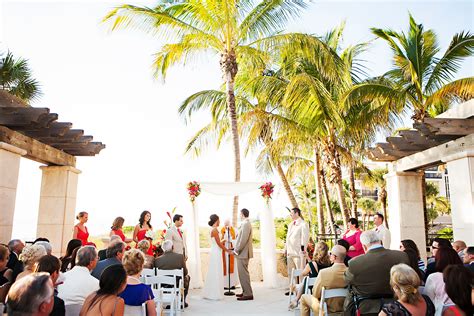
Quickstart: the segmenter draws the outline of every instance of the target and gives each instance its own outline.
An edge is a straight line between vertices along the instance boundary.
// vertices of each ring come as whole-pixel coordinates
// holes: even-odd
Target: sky
[[[200,90],[218,88],[221,80],[217,56],[210,56],[187,68],[175,67],[170,71],[165,83],[154,79],[151,64],[153,55],[163,43],[160,39],[132,30],[112,32],[100,21],[110,9],[122,3],[128,3],[152,6],[155,1],[138,1],[88,0],[82,1],[0,0],[0,37],[1,47],[29,60],[34,76],[41,84],[43,95],[33,106],[46,107],[59,114],[59,121],[69,122],[108,146],[97,157],[78,157],[77,166],[82,172],[79,178],[77,211],[89,211],[89,230],[92,235],[106,234],[115,216],[125,216],[126,225],[136,225],[141,210],[151,210],[154,227],[161,228],[166,212],[175,207],[186,218],[191,209],[186,190],[186,183],[193,180],[204,182],[231,182],[233,178],[233,159],[231,147],[226,144],[218,150],[211,146],[199,159],[184,154],[186,143],[197,130],[209,122],[209,115],[205,113],[197,114],[187,126],[176,110],[186,97]],[[369,27],[391,28],[397,30],[407,30],[409,11],[419,23],[437,32],[440,46],[445,50],[454,34],[463,30],[474,32],[474,5],[472,1],[348,1],[314,1],[302,16],[288,25],[288,31],[322,34],[346,20],[344,45],[373,40]],[[41,177],[40,164],[22,158],[18,187],[13,236],[30,240],[35,236]],[[277,177],[258,174],[255,170],[255,156],[243,158],[241,181],[272,181],[277,185],[272,207],[276,216],[286,216],[285,206],[290,205]],[[231,217],[231,198],[214,196],[204,193],[199,198],[200,224],[204,226],[210,213],[216,213],[223,218]],[[390,68],[390,50],[381,41],[374,41],[369,52],[363,56],[372,75],[382,74]],[[262,208],[261,199],[258,190],[241,197],[240,206],[249,208],[254,218]],[[473,76],[474,62],[471,58],[464,63],[458,77]]]

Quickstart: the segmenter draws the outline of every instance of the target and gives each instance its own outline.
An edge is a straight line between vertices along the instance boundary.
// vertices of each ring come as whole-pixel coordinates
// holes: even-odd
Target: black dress
[[[396,301],[392,301],[383,305],[382,310],[383,312],[389,316],[410,316],[412,315],[400,302]],[[435,314],[435,307],[431,300],[428,296],[422,295],[422,296],[426,303],[427,308],[426,311],[426,316],[434,316]]]
[[[326,268],[330,266],[328,265],[324,265],[317,263],[315,268],[314,262],[310,261],[312,262],[308,262],[308,264],[310,268],[310,272],[308,276],[304,278],[303,285],[303,290],[306,286],[306,283],[308,278],[313,278],[317,277],[320,270]],[[313,286],[308,286],[312,293],[312,290]],[[317,270],[316,268],[317,266]]]
[[[0,286],[1,286],[9,282],[9,280],[4,276],[5,272],[10,268],[6,267],[3,271],[0,271]]]

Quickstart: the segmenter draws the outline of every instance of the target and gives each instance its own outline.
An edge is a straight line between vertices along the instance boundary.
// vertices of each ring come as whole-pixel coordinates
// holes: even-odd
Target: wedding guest
[[[454,304],[453,303],[446,293],[445,288],[445,284],[443,278],[443,272],[445,268],[449,265],[461,265],[462,267],[462,262],[459,257],[457,253],[454,249],[450,248],[440,247],[436,252],[435,258],[436,266],[436,271],[428,276],[425,286],[424,293],[430,297],[434,304],[437,310],[437,314],[441,314],[444,305]]]
[[[52,253],[52,246],[49,241],[39,240],[34,242],[33,245],[39,245],[44,247],[48,255],[51,255]]]
[[[54,287],[57,285],[60,274],[60,268],[61,264],[60,260],[56,257],[52,255],[46,255],[40,258],[35,267],[35,272],[45,272],[49,273],[51,279]],[[65,305],[63,300],[57,296],[57,290],[54,293],[54,302],[53,309],[50,314],[50,316],[65,316]]]
[[[154,265],[155,267],[161,270],[168,270],[183,269],[184,281],[183,279],[184,291],[184,297],[186,302],[186,300],[189,288],[190,277],[186,266],[184,256],[180,254],[173,252],[173,243],[169,240],[165,240],[162,245],[162,248],[164,252],[163,255],[156,259],[155,258]],[[185,307],[188,307],[188,303],[185,302]]]
[[[389,298],[394,297],[390,285],[390,269],[395,265],[401,263],[409,264],[407,255],[401,251],[385,249],[381,244],[380,236],[373,230],[363,232],[360,237],[360,241],[366,254],[355,257],[350,260],[348,269],[345,273],[345,279],[352,290],[346,298],[344,305],[345,315],[350,315],[355,311],[354,300],[354,296],[359,297],[374,297],[374,299],[369,299],[363,300],[360,304],[360,309],[362,314],[370,314],[379,313],[380,309],[380,298]]]
[[[342,239],[346,240],[350,245],[349,250],[347,254],[352,258],[354,258],[365,253],[364,252],[362,245],[360,241],[360,236],[362,232],[359,228],[358,220],[354,218],[350,218],[348,222],[348,230],[343,234]]]
[[[82,243],[79,239],[72,239],[68,242],[65,255],[62,257],[60,257],[61,265],[61,272],[65,272],[71,269],[72,254],[73,254],[74,249],[79,248],[81,247]]]
[[[312,294],[304,294],[301,298],[301,316],[310,316],[310,309],[312,310],[314,315],[318,315],[322,290],[322,288],[329,289],[342,288],[346,287],[346,282],[344,278],[344,273],[347,269],[344,263],[346,250],[342,245],[336,245],[331,249],[330,260],[333,264],[332,266],[320,271],[315,281]],[[333,313],[341,312],[343,310],[344,298],[331,298],[326,301],[328,306],[328,312]]]
[[[434,316],[435,312],[435,308],[430,298],[425,295],[421,295],[418,289],[420,282],[418,275],[411,267],[405,264],[397,264],[390,269],[390,283],[395,295],[396,301],[386,303],[382,306],[382,310],[379,314],[379,316],[395,315],[400,316],[423,315],[430,316]]]
[[[292,280],[290,280],[292,271],[294,269],[302,269],[304,266],[304,256],[307,251],[307,246],[309,239],[309,227],[308,223],[304,221],[301,215],[301,210],[296,207],[290,210],[290,215],[292,222],[288,226],[288,228],[284,250],[284,253],[287,260],[288,278],[288,284],[290,284]],[[289,296],[289,291],[284,294]]]
[[[373,218],[374,224],[375,226],[374,231],[375,231],[379,234],[382,241],[382,245],[387,249],[390,249],[391,239],[391,235],[389,230],[386,226],[384,221],[384,217],[381,213],[376,213]]]
[[[128,243],[132,242],[134,240],[126,237],[122,230],[125,219],[122,217],[118,217],[116,218],[115,218],[112,224],[110,233],[109,234],[110,237],[114,235],[116,235],[120,237],[123,242]]]
[[[10,252],[7,246],[1,245],[0,246],[0,302],[4,302],[12,281],[12,276],[13,272],[12,269],[8,268],[7,265],[9,256],[9,252]]]
[[[474,272],[474,247],[469,247],[465,249],[465,254],[463,262],[466,268],[467,267],[473,274]]]
[[[425,269],[426,269],[424,261],[421,258],[419,250],[416,244],[413,240],[409,239],[404,239],[406,240],[402,240],[399,249],[400,247],[400,251],[404,251],[406,249],[411,249],[415,251],[417,255],[418,259],[418,267],[424,274]]]
[[[91,275],[91,271],[96,267],[98,259],[96,248],[92,246],[83,246],[77,251],[76,264],[71,270],[64,273],[64,283],[58,286],[58,296],[64,300],[66,306],[71,305],[83,305],[84,302],[87,296],[99,289],[99,281]]]
[[[474,314],[474,310],[471,297],[474,285],[473,274],[466,268],[460,265],[448,265],[443,272],[443,278],[445,285],[445,289],[448,296],[455,305],[451,305],[444,308],[443,312],[443,316],[466,316]]]
[[[236,282],[235,263],[236,260],[234,255],[224,251],[222,251],[222,258],[224,269],[223,273],[224,275],[225,288],[235,289]],[[236,230],[232,227],[230,219],[226,219],[224,222],[224,226],[220,229],[221,240],[226,248],[231,249],[235,246],[233,244],[236,239]],[[230,278],[226,275],[230,270]]]
[[[339,245],[343,246],[346,250],[346,255],[344,260],[344,264],[348,267],[348,263],[350,259],[352,259],[351,257],[347,255],[348,250],[349,252],[350,245],[348,241],[343,239],[339,239],[338,241],[337,239],[337,245]]]
[[[125,250],[126,244],[121,241],[116,241],[108,245],[106,256],[108,257],[105,260],[99,261],[94,269],[91,273],[92,276],[99,280],[101,279],[101,275],[106,268],[113,265],[122,265],[122,260]]]
[[[23,272],[23,263],[19,260],[19,256],[26,245],[20,240],[18,239],[14,239],[10,241],[9,240],[8,247],[10,251],[10,255],[8,260],[7,267],[11,269],[12,271],[12,276],[11,278],[13,283],[15,281],[19,273]]]
[[[48,273],[32,273],[20,279],[13,284],[8,294],[7,305],[8,315],[25,315],[46,316],[50,314],[54,305],[53,293],[54,294],[53,284]]]
[[[133,240],[137,245],[139,241],[146,239],[153,239],[153,232],[151,222],[151,213],[146,210],[141,213],[139,220],[139,224],[136,225],[134,229],[133,236]],[[153,256],[153,247],[150,240],[150,247],[147,252],[147,254]]]
[[[24,265],[24,270],[17,276],[16,280],[18,280],[25,276],[34,272],[35,265],[39,259],[47,254],[46,250],[43,246],[39,245],[32,245],[30,246],[26,246],[23,250],[19,257],[20,261],[22,261]]]
[[[79,212],[76,218],[79,222],[74,226],[73,239],[77,239],[81,240],[82,244],[82,246],[89,245],[93,245],[95,244],[88,242],[89,234],[87,227],[86,228],[85,224],[88,220],[88,213],[83,211],[84,212]]]
[[[328,253],[329,249],[325,242],[318,242],[315,247],[313,258],[307,258],[308,262],[303,270],[301,275],[303,279],[303,281],[298,288],[296,298],[290,304],[289,308],[292,309],[296,308],[306,286],[307,277],[313,278],[317,277],[319,272],[323,269],[328,268],[331,264],[330,258]],[[312,289],[312,286],[309,288]]]
[[[174,252],[184,255],[186,261],[187,260],[186,245],[186,241],[185,236],[181,228],[184,222],[183,220],[183,216],[176,213],[173,217],[173,224],[166,232],[165,236],[165,240],[171,240],[173,244]]]
[[[141,240],[137,245],[137,248],[144,254],[145,258],[144,268],[151,269],[154,267],[154,260],[155,260],[154,256],[148,255],[148,249],[150,248],[150,244],[151,244],[148,240],[144,239],[145,240]]]
[[[99,261],[101,261],[107,259],[107,253],[108,245],[121,240],[120,236],[116,235],[112,235],[109,240],[108,243],[109,244],[104,244],[104,246],[107,245],[104,249],[99,250],[98,253]]]
[[[462,261],[464,256],[464,251],[467,247],[466,243],[465,242],[461,240],[456,240],[458,241],[454,241],[452,244],[453,249],[457,252],[461,259]]]
[[[115,316],[119,316],[124,315],[124,299],[118,296],[125,288],[127,284],[127,275],[123,265],[113,265],[104,269],[101,275],[99,283],[99,289],[88,296],[85,301],[80,313],[80,316],[108,315]]]
[[[143,269],[145,259],[143,253],[137,249],[131,249],[124,254],[123,261],[123,265],[127,274],[127,285],[121,294],[120,292],[120,297],[124,299],[125,306],[125,310],[127,310],[127,306],[140,306],[144,303],[146,303],[147,316],[157,316],[153,292],[150,286],[143,284],[140,280],[140,276]]]
[[[415,250],[411,248],[407,248],[403,250],[407,255],[409,260],[409,264],[408,264],[417,274],[421,281],[420,280],[420,285],[424,285],[424,271],[421,270],[418,265],[418,261],[419,259],[417,254]]]
[[[438,238],[438,237],[433,239],[432,246],[431,245],[432,251],[432,258],[428,259],[427,268],[426,266],[425,275],[425,284],[429,275],[433,273],[437,272],[436,265],[436,254],[440,248],[448,248],[452,249],[452,246],[449,240],[444,238]]]

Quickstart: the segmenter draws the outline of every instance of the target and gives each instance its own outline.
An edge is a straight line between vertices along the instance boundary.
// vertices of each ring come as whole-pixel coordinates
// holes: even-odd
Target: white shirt
[[[70,305],[77,304],[82,305],[88,295],[95,291],[99,290],[99,280],[93,277],[87,267],[79,266],[75,265],[71,270],[63,274],[65,279],[64,283],[58,286],[58,297],[64,300],[65,305]]]
[[[386,226],[382,224],[382,225],[379,226],[373,229],[376,231],[380,238],[385,249],[390,249],[391,237],[390,231],[386,228]]]
[[[439,316],[442,314],[443,306],[446,305],[452,305],[454,304],[447,294],[445,290],[445,284],[443,279],[443,275],[440,271],[429,275],[426,282],[423,294],[427,295],[432,301],[435,306],[436,310],[435,315]]]
[[[304,246],[305,251],[309,240],[309,225],[301,218],[296,219],[298,220],[293,221],[289,224],[286,241],[285,248],[288,256],[299,256],[301,252],[301,246]]]

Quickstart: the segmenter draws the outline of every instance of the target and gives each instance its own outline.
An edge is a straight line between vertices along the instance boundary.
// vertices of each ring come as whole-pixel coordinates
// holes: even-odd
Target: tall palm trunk
[[[228,109],[229,118],[231,123],[231,130],[234,155],[234,182],[240,182],[241,163],[240,160],[240,149],[238,129],[236,108],[235,101],[235,95],[234,91],[235,77],[238,71],[237,61],[235,51],[226,49],[221,55],[220,65],[223,76],[226,83],[226,98]],[[232,221],[233,225],[237,226],[238,206],[238,196],[234,196],[233,201],[233,208]]]
[[[357,194],[355,186],[354,166],[353,162],[351,162],[350,165],[349,172],[350,188],[351,208],[351,217],[356,218],[357,218]]]
[[[321,164],[318,149],[316,146],[315,151],[315,168],[314,166],[315,172],[316,196],[317,208],[318,230],[318,234],[323,234],[324,232],[324,217],[322,201],[322,196],[321,173]],[[313,240],[314,238],[314,231],[313,233]]]
[[[282,182],[289,199],[291,203],[293,208],[298,208],[298,205],[295,197],[290,186],[284,171],[280,163],[275,163],[277,171]]]
[[[325,173],[323,169],[321,168],[320,170],[322,189],[325,202],[326,209],[331,233],[335,235],[335,228],[334,223],[335,225],[334,217],[333,213],[331,209],[329,195],[327,186]]]
[[[387,193],[385,187],[382,187],[380,191],[379,197],[382,205],[382,207],[384,218],[384,222],[387,228],[389,228],[388,218],[387,205]]]

